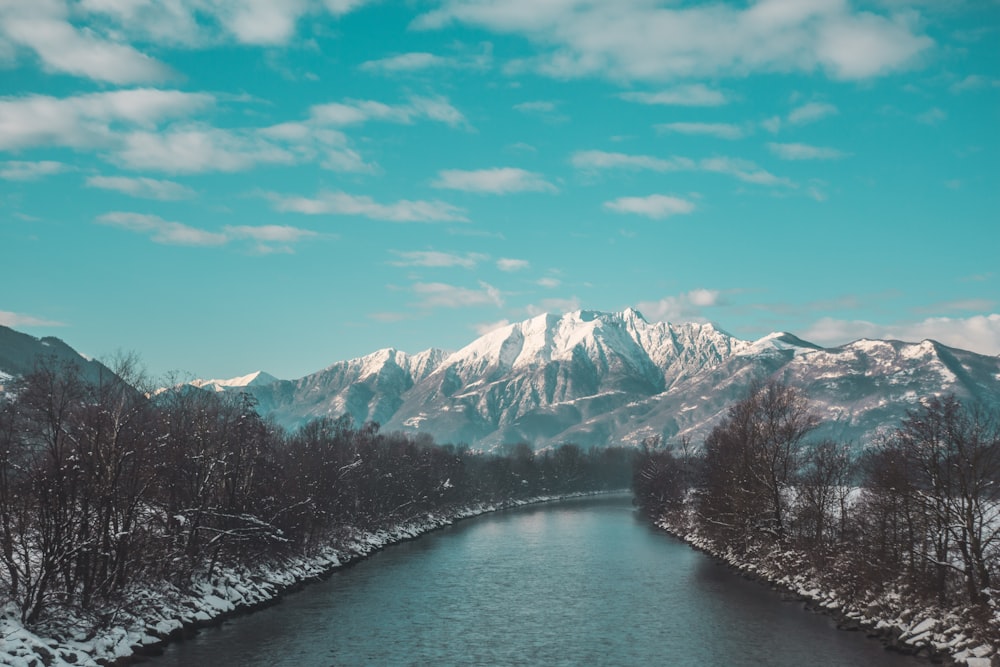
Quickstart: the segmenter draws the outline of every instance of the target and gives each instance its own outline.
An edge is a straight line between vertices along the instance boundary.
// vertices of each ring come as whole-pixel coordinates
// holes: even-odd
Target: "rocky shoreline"
[[[458,507],[446,512],[435,512],[377,531],[346,530],[343,537],[307,556],[290,557],[254,567],[220,569],[211,577],[196,580],[182,590],[168,584],[134,594],[131,609],[118,611],[116,621],[112,626],[95,631],[81,618],[66,617],[43,636],[24,628],[16,619],[16,610],[9,605],[0,611],[0,665],[15,667],[120,667],[142,661],[146,657],[160,653],[168,643],[193,636],[199,629],[276,604],[282,597],[393,544],[413,539],[461,520],[500,510],[573,498],[623,491],[544,496],[493,503],[482,503]]]
[[[868,637],[880,641],[887,650],[907,654],[931,663],[975,667],[1000,667],[1000,636],[986,636],[970,627],[960,610],[942,610],[910,604],[899,593],[886,593],[864,600],[848,600],[821,584],[819,574],[806,568],[786,567],[790,562],[802,564],[801,554],[791,552],[774,552],[753,561],[730,552],[721,552],[713,543],[667,517],[653,520],[656,527],[725,564],[746,577],[762,583],[805,604],[806,610],[831,616],[840,630],[865,632]],[[999,631],[995,615],[993,631]]]

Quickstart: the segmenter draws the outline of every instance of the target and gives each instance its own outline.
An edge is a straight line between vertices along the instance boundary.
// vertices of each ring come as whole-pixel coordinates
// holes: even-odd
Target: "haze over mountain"
[[[615,313],[582,310],[561,315],[545,314],[495,329],[453,353],[433,348],[413,355],[391,348],[335,364],[296,380],[279,380],[262,371],[227,380],[196,380],[188,384],[214,392],[239,391],[254,395],[261,413],[292,429],[318,417],[350,415],[355,423],[378,421],[383,429],[427,433],[440,443],[465,443],[486,449],[524,440],[537,448],[571,442],[582,445],[639,444],[648,437],[669,441],[689,435],[697,444],[755,379],[778,378],[802,389],[823,422],[815,436],[865,444],[880,430],[895,426],[921,398],[948,393],[1000,406],[1000,358],[952,348],[928,339],[918,343],[865,339],[826,349],[786,333],[774,333],[755,341],[740,340],[710,324],[649,322],[635,309]],[[49,354],[79,363],[93,376],[102,366],[81,356],[56,338],[37,339],[4,327],[0,329],[0,379],[29,372],[38,357]]]

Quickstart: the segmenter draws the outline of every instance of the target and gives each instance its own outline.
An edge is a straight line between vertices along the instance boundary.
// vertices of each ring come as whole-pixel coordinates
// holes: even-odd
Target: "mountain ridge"
[[[239,391],[253,394],[260,413],[291,429],[317,418],[349,415],[356,424],[375,420],[385,429],[429,434],[440,442],[462,443],[488,449],[524,440],[538,449],[568,442],[592,446],[703,438],[752,382],[774,378],[800,388],[823,423],[815,435],[863,446],[876,438],[880,430],[893,427],[924,397],[952,393],[962,399],[1000,406],[1000,358],[950,347],[929,339],[918,343],[863,338],[840,346],[825,348],[786,332],[773,332],[754,341],[742,340],[709,323],[648,322],[635,308],[613,313],[582,309],[561,315],[546,313],[492,330],[452,353],[434,347],[411,355],[391,346],[357,358],[340,361],[295,380],[280,380],[260,371],[228,380],[195,380],[188,384],[211,391]],[[47,348],[40,339],[0,329],[0,374],[15,375],[25,371],[5,367],[11,340],[37,351]]]
[[[816,435],[865,444],[873,439],[881,428],[895,425],[921,397],[948,393],[1000,405],[1000,358],[952,348],[930,339],[916,343],[863,339],[828,349],[786,332],[774,332],[754,341],[741,340],[710,323],[650,323],[632,308],[616,313],[582,310],[559,315],[546,313],[492,330],[451,354],[435,348],[411,355],[390,347],[356,359],[339,362],[300,379],[252,389],[262,411],[291,428],[318,417],[348,414],[357,422],[378,421],[385,429],[429,433],[438,440],[489,448],[523,440],[539,448],[571,441],[582,445],[639,444],[644,439],[702,438],[753,381],[775,377],[802,388],[825,423]]]
[[[11,379],[31,373],[43,359],[52,359],[58,363],[65,362],[75,363],[80,367],[81,375],[85,380],[92,382],[114,376],[113,372],[100,362],[81,354],[57,337],[49,336],[38,338],[15,330],[0,324],[0,391],[3,391],[3,385]]]

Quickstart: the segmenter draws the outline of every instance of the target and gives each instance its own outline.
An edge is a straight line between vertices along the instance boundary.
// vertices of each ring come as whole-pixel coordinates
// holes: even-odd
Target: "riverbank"
[[[374,531],[345,528],[338,539],[308,555],[288,557],[252,567],[236,568],[218,568],[212,576],[196,578],[182,590],[166,583],[134,593],[128,609],[110,610],[115,620],[109,627],[94,630],[87,619],[68,613],[41,632],[28,630],[17,621],[16,611],[10,604],[0,612],[0,665],[15,667],[92,667],[129,664],[144,655],[155,654],[166,643],[191,634],[199,628],[276,603],[286,593],[393,544],[412,539],[467,518],[505,509],[578,497],[623,492],[615,491],[544,496],[493,503],[481,503],[457,507],[444,512],[434,512]]]
[[[910,599],[898,590],[852,593],[843,590],[810,565],[808,555],[789,550],[770,550],[765,553],[741,555],[719,549],[713,542],[675,518],[663,515],[653,521],[656,526],[693,547],[718,559],[749,577],[793,594],[813,610],[833,616],[842,630],[861,631],[881,641],[887,649],[926,658],[933,662],[972,667],[1000,667],[1000,610],[994,610],[994,616],[984,624],[973,619],[967,609],[937,609]]]

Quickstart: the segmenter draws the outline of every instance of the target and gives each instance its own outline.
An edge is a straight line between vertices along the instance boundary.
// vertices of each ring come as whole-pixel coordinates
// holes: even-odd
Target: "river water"
[[[679,666],[919,666],[918,660],[886,652],[879,643],[856,632],[838,631],[828,617],[804,611],[802,603],[786,601],[763,585],[745,579],[688,546],[651,528],[634,510],[627,495],[558,502],[485,515],[389,548],[285,598],[280,604],[200,632],[196,638],[173,644],[146,664],[208,667],[400,665]]]

